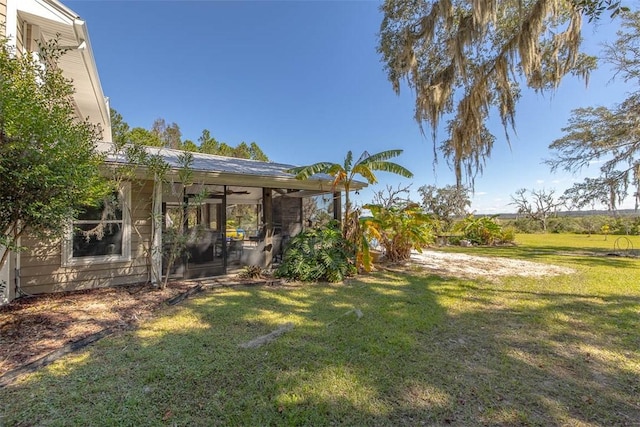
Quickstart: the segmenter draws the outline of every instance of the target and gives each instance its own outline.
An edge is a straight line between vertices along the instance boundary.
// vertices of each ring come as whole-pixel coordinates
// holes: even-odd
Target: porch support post
[[[152,203],[152,231],[151,254],[151,282],[155,285],[160,285],[162,281],[162,227],[163,223],[162,208],[162,196],[163,190],[162,181],[156,174],[154,181]]]
[[[263,267],[270,267],[273,261],[273,235],[274,231],[273,216],[273,212],[272,189],[268,188],[263,188],[263,209],[264,239],[264,263]]]
[[[333,195],[333,208],[334,220],[338,221],[341,229],[342,227],[342,201],[341,192],[334,192]]]

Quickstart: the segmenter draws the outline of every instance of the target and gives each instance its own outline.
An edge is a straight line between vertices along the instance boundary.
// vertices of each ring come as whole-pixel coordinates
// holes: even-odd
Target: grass
[[[561,235],[518,236],[518,248],[467,248],[468,253],[492,256],[508,256],[569,266],[578,270],[574,275],[535,279],[511,277],[495,282],[431,276],[414,269],[406,274],[381,273],[361,277],[344,285],[309,285],[292,288],[247,288],[210,292],[170,309],[133,331],[109,338],[0,390],[0,425],[497,425],[637,425],[640,412],[640,260],[605,256],[607,245],[592,244]],[[287,321],[295,324],[294,329],[269,344],[255,349],[239,348],[240,344],[275,330]]]

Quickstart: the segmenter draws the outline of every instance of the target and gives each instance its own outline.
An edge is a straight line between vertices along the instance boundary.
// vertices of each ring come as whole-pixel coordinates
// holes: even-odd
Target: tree
[[[270,161],[269,160],[268,156],[264,153],[257,143],[253,142],[250,145],[249,149],[250,153],[250,159],[266,162]]]
[[[576,183],[565,191],[561,197],[564,204],[570,208],[581,209],[589,205],[595,210],[595,203],[599,203],[607,208],[611,213],[615,215],[618,204],[622,202],[626,193],[625,183],[619,179],[604,177],[598,178],[587,178],[582,182]]]
[[[123,119],[122,115],[113,108],[110,108],[110,113],[112,133],[112,138],[114,143],[121,144],[129,142],[130,127],[127,122]]]
[[[224,156],[257,160],[267,162],[269,159],[260,148],[257,143],[253,142],[249,144],[242,142],[235,147],[233,147],[223,142],[219,142],[213,137],[208,129],[204,129],[201,135],[198,139],[199,145],[198,151],[202,153]]]
[[[180,149],[182,146],[182,141],[181,139],[182,135],[179,126],[174,122],[167,126],[164,133],[162,138],[164,142],[166,147],[174,149]]]
[[[389,185],[386,186],[385,190],[380,190],[375,193],[371,204],[381,206],[386,209],[389,209],[393,207],[399,207],[414,203],[410,198],[410,190],[411,184],[404,186],[399,185],[395,188]]]
[[[248,159],[251,158],[251,154],[249,145],[244,142],[241,142],[240,144],[233,149],[233,157]]]
[[[199,152],[207,154],[218,154],[219,142],[215,138],[211,136],[209,129],[204,129],[201,135],[198,139],[199,145]]]
[[[449,185],[439,188],[432,185],[427,185],[419,188],[418,191],[422,198],[422,206],[427,213],[432,213],[441,221],[445,224],[445,229],[450,229],[453,222],[454,217],[461,217],[467,214],[467,210],[471,205],[468,188]]]
[[[619,2],[603,1],[580,1],[534,0],[527,2],[516,0],[495,1],[481,0],[453,2],[449,0],[386,0],[381,8],[384,15],[380,31],[379,52],[393,89],[398,93],[404,80],[415,94],[415,119],[423,130],[425,125],[431,127],[434,144],[439,123],[445,116],[449,116],[447,139],[441,148],[456,170],[457,185],[461,186],[463,169],[473,185],[473,175],[490,155],[493,141],[485,125],[493,109],[497,110],[508,141],[510,128],[515,126],[516,105],[520,92],[520,81],[538,92],[555,88],[568,72],[585,77],[596,67],[595,58],[580,54],[582,13],[596,17],[602,5],[620,9]]]
[[[158,138],[161,142],[162,146],[174,149],[178,149],[182,146],[181,137],[181,132],[179,126],[174,122],[168,125],[164,118],[159,118],[154,121],[150,132]]]
[[[128,137],[129,137],[128,142],[133,142],[131,143],[147,146],[163,147],[163,143],[161,139],[154,133],[148,130],[141,127],[136,127],[130,130]]]
[[[343,164],[327,162],[319,162],[311,165],[298,167],[287,170],[288,173],[295,174],[297,179],[307,179],[316,174],[324,173],[333,176],[333,188],[335,189],[340,186],[344,187],[345,197],[345,214],[344,212],[345,223],[347,223],[350,217],[351,204],[349,195],[351,187],[356,175],[360,175],[370,184],[374,184],[378,181],[373,171],[382,171],[394,173],[408,178],[412,178],[413,174],[405,168],[395,163],[387,161],[390,159],[399,156],[403,150],[389,150],[378,153],[372,155],[365,151],[354,164],[352,151],[348,151]],[[343,227],[343,233],[348,234],[348,227]]]
[[[198,150],[198,146],[191,140],[188,139],[183,141],[181,146],[180,149],[184,151],[197,152]]]
[[[640,201],[640,160],[638,156],[640,152],[640,91],[636,91],[621,103],[610,109],[602,106],[581,108],[574,110],[567,126],[562,129],[564,136],[551,144],[550,148],[554,153],[554,158],[547,161],[552,170],[562,169],[567,171],[576,172],[594,163],[601,163],[599,178],[588,179],[567,190],[567,197],[573,200],[578,207],[597,202],[604,204],[610,210],[615,210],[616,206],[628,195],[629,185],[635,186],[636,210]],[[615,66],[616,73],[626,81],[640,82],[640,12],[623,13],[623,31],[618,31],[616,43],[605,45],[604,59]]]
[[[0,195],[0,267],[5,263],[9,250],[18,250],[18,239],[27,231],[33,235],[49,238],[63,235],[71,219],[87,204],[94,204],[109,191],[109,187],[98,171],[103,159],[95,152],[95,144],[98,139],[97,127],[87,121],[78,119],[72,97],[74,90],[72,83],[64,77],[61,69],[55,65],[64,52],[55,39],[41,44],[39,61],[29,54],[17,56],[3,39],[0,46]],[[41,63],[51,64],[44,68]]]
[[[544,189],[540,190],[530,190],[531,200],[527,196],[528,189],[523,188],[516,191],[515,196],[511,196],[513,202],[511,203],[517,207],[517,212],[534,221],[539,222],[544,233],[547,229],[547,221],[550,216],[556,213],[558,207],[562,205],[562,201],[555,200],[555,190],[548,191]]]

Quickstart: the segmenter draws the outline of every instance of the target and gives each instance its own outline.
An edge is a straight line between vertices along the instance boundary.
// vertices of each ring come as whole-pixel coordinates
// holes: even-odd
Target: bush
[[[567,216],[556,216],[548,219],[547,226],[547,231],[553,233],[581,233],[583,230],[581,225],[576,218]]]
[[[397,262],[409,259],[412,250],[420,251],[434,240],[435,222],[431,215],[424,213],[418,204],[410,203],[404,205],[388,207],[377,204],[367,204],[364,208],[369,210],[372,216],[362,218],[361,222],[367,238],[371,240],[375,239],[384,250],[385,257],[388,261]]]
[[[490,245],[511,242],[515,239],[515,230],[510,228],[503,231],[501,225],[497,222],[495,217],[480,217],[476,218],[472,215],[470,215],[455,225],[455,230],[463,233],[463,239],[469,241],[474,244],[481,245]]]
[[[499,243],[505,244],[512,243],[516,240],[515,239],[517,231],[515,227],[512,226],[502,227],[502,231]]]
[[[337,223],[333,221],[327,225],[319,228],[305,230],[291,239],[284,254],[282,263],[275,272],[276,277],[284,278],[306,282],[322,281],[333,282],[340,282],[346,277],[356,273],[356,268],[350,260],[354,256],[354,252],[349,244],[343,237]]]

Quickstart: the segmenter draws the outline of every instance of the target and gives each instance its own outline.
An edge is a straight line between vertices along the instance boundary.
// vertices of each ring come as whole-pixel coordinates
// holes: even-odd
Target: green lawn
[[[67,357],[0,390],[0,425],[486,425],[638,425],[640,414],[640,260],[606,255],[616,236],[545,236],[518,236],[519,246],[508,248],[465,248],[465,252],[490,256],[509,256],[572,267],[578,272],[565,276],[538,278],[508,277],[497,282],[432,276],[413,268],[410,274],[378,273],[339,285],[310,285],[292,288],[258,287],[211,291],[166,311],[137,330],[103,340],[84,351]],[[240,344],[272,331],[288,321],[294,323],[294,329],[263,347],[252,349],[239,348]]]

